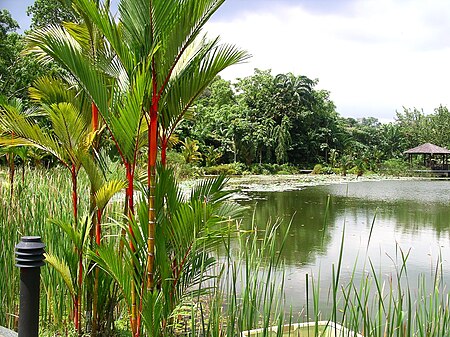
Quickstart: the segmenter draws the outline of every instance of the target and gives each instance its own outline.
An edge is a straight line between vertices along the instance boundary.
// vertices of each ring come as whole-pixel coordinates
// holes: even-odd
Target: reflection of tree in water
[[[438,238],[444,235],[450,235],[450,206],[443,204],[428,204],[413,202],[399,202],[399,203],[386,210],[382,217],[393,218],[396,220],[396,231],[406,232],[414,234],[421,230],[429,228],[433,230]]]
[[[401,233],[418,234],[421,230],[429,229],[433,231],[439,239],[442,235],[450,235],[450,207],[442,203],[436,203],[420,202],[413,200],[384,201],[361,199],[353,197],[349,198],[334,195],[333,200],[338,212],[345,212],[345,219],[349,222],[358,222],[362,225],[366,223],[369,228],[376,213],[375,226],[376,229],[377,223],[393,223],[395,227],[395,232]],[[365,215],[366,220],[361,221]]]
[[[254,223],[260,230],[264,230],[268,222],[273,223],[278,220],[280,224],[279,245],[283,237],[282,233],[285,233],[290,222],[293,221],[285,243],[285,247],[282,252],[282,257],[287,264],[292,264],[301,265],[310,263],[314,261],[317,254],[325,254],[327,250],[327,245],[331,239],[330,225],[333,228],[335,212],[333,210],[334,206],[330,199],[327,221],[324,234],[323,229],[328,195],[323,193],[310,193],[305,190],[300,191],[255,193],[251,195],[253,200],[241,203],[250,207],[243,225],[246,229],[250,227],[251,220],[254,214]]]

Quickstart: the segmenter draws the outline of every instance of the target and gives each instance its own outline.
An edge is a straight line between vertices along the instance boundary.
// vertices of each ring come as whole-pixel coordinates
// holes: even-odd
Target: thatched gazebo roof
[[[421,145],[414,148],[408,150],[403,153],[406,154],[427,154],[436,155],[434,154],[443,155],[450,154],[450,150],[447,149],[430,143],[426,143]]]

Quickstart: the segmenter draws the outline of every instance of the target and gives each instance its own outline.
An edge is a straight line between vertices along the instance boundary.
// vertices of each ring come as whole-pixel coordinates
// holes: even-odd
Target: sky
[[[271,69],[273,75],[290,72],[319,80],[318,88],[328,90],[338,112],[345,117],[375,117],[382,121],[394,120],[397,110],[402,111],[403,107],[423,109],[424,113],[431,113],[440,105],[450,105],[450,1],[445,0],[227,0],[207,24],[206,30],[211,38],[220,35],[223,42],[234,44],[247,51],[253,56],[247,63],[231,67],[221,74],[225,79],[233,81],[237,78],[253,75],[255,69]],[[34,0],[0,0],[0,8],[8,8],[23,30],[29,26],[30,18],[26,16],[26,9]]]

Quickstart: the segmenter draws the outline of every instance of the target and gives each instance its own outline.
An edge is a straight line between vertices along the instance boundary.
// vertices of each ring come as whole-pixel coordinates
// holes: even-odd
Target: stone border
[[[18,335],[17,333],[11,330],[5,328],[1,326],[0,327],[0,337],[17,337]]]

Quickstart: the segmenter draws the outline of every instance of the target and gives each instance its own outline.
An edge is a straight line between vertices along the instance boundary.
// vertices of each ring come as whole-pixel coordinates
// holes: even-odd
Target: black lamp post
[[[16,266],[20,268],[20,301],[19,314],[18,337],[38,337],[39,321],[40,278],[40,267],[44,265],[44,261],[45,245],[39,236],[24,236],[21,240],[15,247],[16,261]]]

